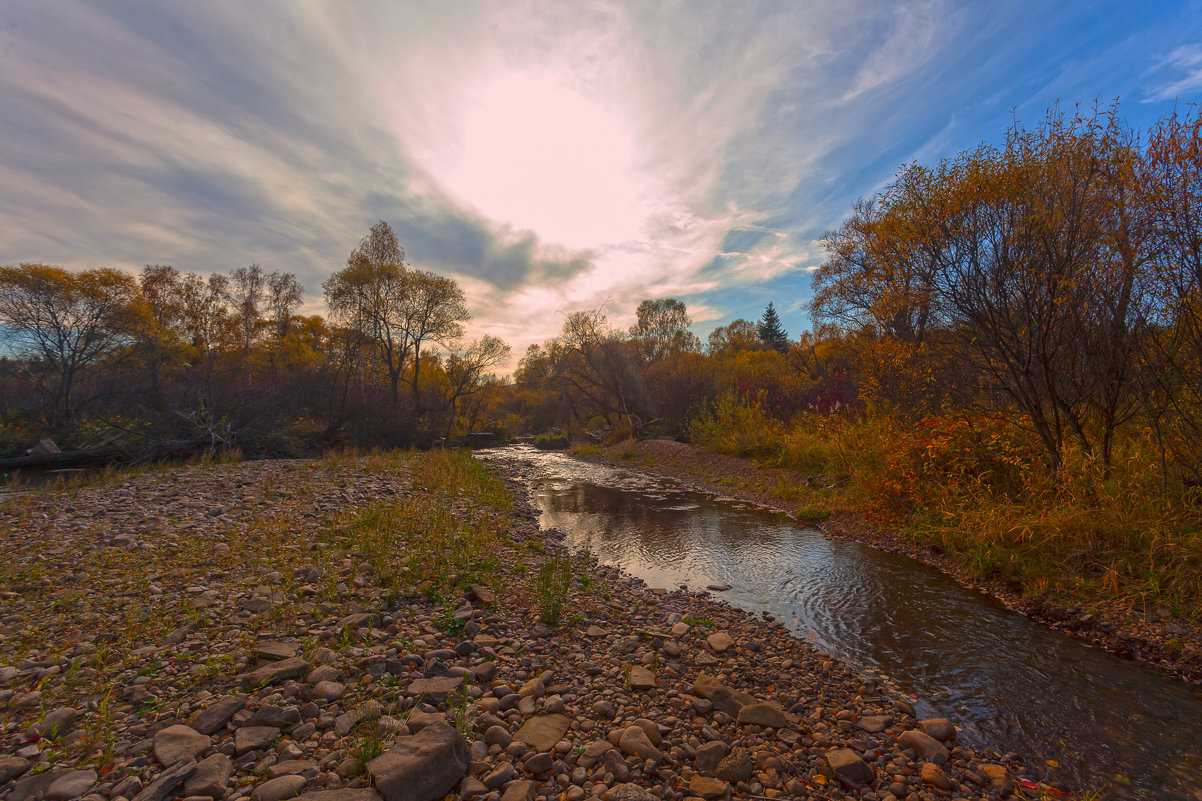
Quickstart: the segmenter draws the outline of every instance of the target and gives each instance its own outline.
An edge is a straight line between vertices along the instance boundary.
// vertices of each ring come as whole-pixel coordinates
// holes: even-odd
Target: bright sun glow
[[[488,81],[463,107],[457,147],[446,151],[444,164],[434,165],[435,177],[452,195],[478,209],[486,217],[536,232],[543,240],[576,248],[590,248],[637,238],[646,218],[645,189],[635,169],[634,131],[613,110],[546,77],[527,74],[511,74]]]

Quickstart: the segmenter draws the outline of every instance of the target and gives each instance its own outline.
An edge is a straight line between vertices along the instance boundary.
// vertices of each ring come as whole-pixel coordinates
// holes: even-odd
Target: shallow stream
[[[797,524],[787,516],[629,469],[591,464],[524,445],[477,452],[481,457],[518,466],[541,513],[540,527],[562,531],[573,551],[585,550],[656,587],[731,585],[731,590],[715,594],[732,605],[758,615],[767,612],[813,645],[866,672],[881,672],[914,701],[920,717],[946,716],[962,729],[959,741],[1050,760],[1041,771],[1074,787],[1100,789],[1106,797],[1199,799],[1202,776],[1202,692],[1145,664],[1127,661],[1029,619],[921,562]]]

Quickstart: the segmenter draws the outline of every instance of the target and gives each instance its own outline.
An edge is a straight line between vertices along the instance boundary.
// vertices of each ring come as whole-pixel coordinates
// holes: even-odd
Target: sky
[[[911,2],[489,2],[419,3],[288,0],[134,1],[3,0],[0,4],[0,264],[42,262],[77,269],[170,264],[183,271],[222,272],[253,263],[296,274],[307,290],[305,312],[322,313],[321,287],[378,219],[393,226],[412,266],[456,278],[474,315],[468,333],[498,335],[513,346],[515,362],[529,344],[554,336],[572,311],[601,308],[618,327],[630,326],[639,300],[672,296],[686,301],[699,336],[736,318],[757,319],[772,301],[791,336],[809,328],[810,273],[824,260],[819,238],[845,218],[855,201],[883,188],[904,162],[931,163],[984,141],[998,142],[1012,123],[1036,124],[1050,108],[1120,101],[1120,114],[1137,130],[1202,100],[1202,2],[964,2],[915,0]]]

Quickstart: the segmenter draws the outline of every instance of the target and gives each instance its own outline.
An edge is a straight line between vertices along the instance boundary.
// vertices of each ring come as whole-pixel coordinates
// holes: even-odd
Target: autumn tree
[[[669,356],[687,352],[697,352],[700,348],[700,341],[689,329],[692,321],[683,302],[674,298],[643,300],[636,309],[636,322],[630,329],[631,338],[639,345],[645,362],[650,363],[661,360]]]
[[[124,316],[137,296],[137,285],[133,278],[116,270],[102,268],[73,273],[58,267],[24,262],[21,266],[0,268],[0,320],[13,350],[25,358],[43,363],[54,378],[49,390],[51,415],[58,422],[70,421],[75,411],[73,393],[81,373],[89,366],[106,357],[127,340],[127,329]]]
[[[452,279],[425,271],[408,271],[405,282],[405,294],[402,300],[400,326],[408,348],[413,352],[413,368],[410,373],[409,382],[413,395],[414,407],[418,414],[423,412],[420,388],[421,353],[424,346],[433,343],[450,346],[463,336],[462,322],[470,319],[464,294],[456,282]]]
[[[746,350],[757,350],[764,347],[764,343],[759,339],[756,323],[742,319],[737,319],[724,326],[720,326],[711,331],[707,338],[707,351],[712,355],[722,353],[728,353]]]
[[[403,377],[411,345],[408,337],[406,306],[410,272],[404,262],[405,254],[388,223],[381,221],[374,225],[348,258],[346,267],[333,275],[323,283],[324,296],[333,319],[341,325],[359,332],[361,342],[372,346],[387,372],[393,408],[399,406],[399,387]]]

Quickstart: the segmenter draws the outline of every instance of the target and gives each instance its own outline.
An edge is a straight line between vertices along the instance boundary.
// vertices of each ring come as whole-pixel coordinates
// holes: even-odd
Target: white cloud
[[[1176,48],[1159,66],[1172,72],[1177,76],[1150,92],[1145,101],[1176,100],[1182,95],[1202,89],[1202,45],[1192,44]]]

